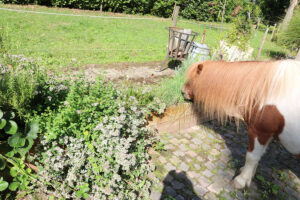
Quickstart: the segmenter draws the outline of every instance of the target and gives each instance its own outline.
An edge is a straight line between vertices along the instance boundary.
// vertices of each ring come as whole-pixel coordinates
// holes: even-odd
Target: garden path
[[[175,133],[160,133],[159,136],[165,145],[166,150],[159,153],[155,151],[151,151],[152,158],[156,166],[156,170],[153,176],[159,179],[154,185],[151,194],[151,200],[165,199],[188,200],[213,200],[217,199],[221,200],[244,199],[267,199],[300,200],[300,160],[289,153],[277,142],[272,142],[259,164],[256,175],[252,182],[251,187],[242,191],[233,189],[231,182],[238,170],[244,163],[248,140],[246,127],[241,126],[237,132],[235,125],[225,126],[219,126],[215,121],[209,121],[200,126],[194,126],[188,129],[174,132]]]

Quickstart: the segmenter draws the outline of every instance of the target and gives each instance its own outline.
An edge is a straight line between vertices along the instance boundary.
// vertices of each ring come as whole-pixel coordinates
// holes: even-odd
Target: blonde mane
[[[206,62],[199,62],[192,65],[188,70],[186,76],[186,81],[193,90],[194,100],[195,103],[203,106],[203,112],[212,117],[216,117],[222,121],[228,117],[226,116],[232,116],[244,119],[251,116],[251,112],[255,109],[261,108],[266,102],[279,98],[285,95],[289,87],[293,87],[294,82],[288,79],[297,80],[300,78],[300,65],[294,61],[262,61],[236,62],[208,61]],[[294,68],[289,66],[292,64]]]

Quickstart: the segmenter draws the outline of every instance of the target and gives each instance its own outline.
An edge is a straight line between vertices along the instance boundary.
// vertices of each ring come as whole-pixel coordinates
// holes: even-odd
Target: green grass
[[[140,20],[110,19],[83,17],[61,16],[13,12],[0,10],[0,26],[10,39],[11,53],[16,54],[23,54],[26,56],[36,58],[38,64],[42,65],[50,69],[58,69],[68,67],[78,67],[87,64],[95,64],[123,62],[144,62],[155,61],[164,59],[168,33],[166,27],[171,25],[171,20],[154,17],[154,20]],[[218,29],[211,29],[203,25],[189,23],[182,20],[177,23],[178,27],[190,28],[195,31],[200,33],[196,41],[200,41],[203,30],[206,29],[206,42],[210,48],[216,47],[222,35]],[[99,12],[70,9],[51,8],[35,6],[0,5],[0,7],[22,9],[47,12],[65,13],[69,13],[85,15],[99,15]],[[262,58],[270,58],[269,51],[281,51],[281,48],[275,44],[267,41],[264,49],[262,53]],[[258,32],[256,37],[251,40],[251,45],[257,49],[263,36],[263,32]],[[102,15],[117,15],[112,13],[105,13]],[[118,16],[129,16],[129,15],[118,14]],[[226,24],[225,27],[230,27],[230,24]],[[220,25],[213,22],[214,26]],[[142,17],[140,16],[130,16],[132,17]],[[227,33],[224,30],[223,35]]]

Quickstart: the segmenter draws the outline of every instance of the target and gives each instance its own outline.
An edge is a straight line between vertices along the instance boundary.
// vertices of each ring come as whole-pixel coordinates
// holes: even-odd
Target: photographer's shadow
[[[196,189],[191,180],[187,177],[186,172],[183,171],[179,172],[174,171],[176,170],[171,170],[164,179],[163,182],[163,190],[161,195],[160,200],[172,200],[174,199],[179,200],[183,199],[188,200],[202,200],[196,193],[195,191]]]

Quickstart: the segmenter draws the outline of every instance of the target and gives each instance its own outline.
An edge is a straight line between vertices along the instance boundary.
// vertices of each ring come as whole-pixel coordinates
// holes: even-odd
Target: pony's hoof
[[[241,189],[245,188],[246,184],[246,180],[240,176],[238,176],[234,179],[233,184],[234,188],[239,189]]]

